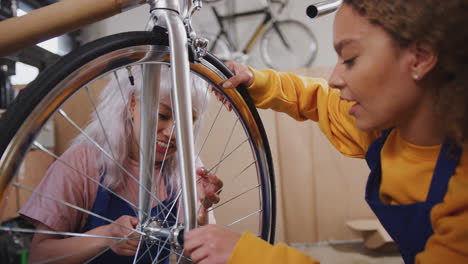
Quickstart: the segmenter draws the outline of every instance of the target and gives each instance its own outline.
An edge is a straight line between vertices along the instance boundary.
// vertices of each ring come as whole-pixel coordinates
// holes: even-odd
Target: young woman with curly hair
[[[298,120],[312,120],[318,122],[320,128],[338,150],[347,156],[365,158],[371,170],[366,189],[366,200],[382,224],[397,244],[405,263],[468,263],[468,154],[466,150],[468,139],[468,47],[468,14],[468,2],[464,0],[344,0],[336,15],[334,26],[334,46],[339,58],[328,83],[324,80],[303,77],[271,70],[256,70],[234,63],[229,64],[236,76],[224,83],[225,88],[234,87],[241,83],[247,85],[257,107],[284,112]],[[312,263],[316,261],[282,244],[272,246],[247,233],[241,235],[215,225],[210,225],[187,233],[185,248],[189,255],[200,263]]]

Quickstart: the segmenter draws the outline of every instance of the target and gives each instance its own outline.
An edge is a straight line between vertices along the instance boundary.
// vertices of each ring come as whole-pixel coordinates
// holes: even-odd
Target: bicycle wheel
[[[276,21],[267,29],[261,39],[260,48],[262,58],[266,65],[269,67],[282,70],[306,67],[310,66],[315,58],[318,49],[318,45],[315,37],[312,31],[307,26],[300,22],[293,20],[285,20],[283,21]]]
[[[91,241],[95,239],[106,240],[106,247],[97,249],[93,247],[45,259],[39,262],[64,261],[87,254],[85,262],[99,261],[102,256],[112,251],[113,246],[132,240],[127,237],[114,237],[93,235],[83,236],[83,226],[87,225],[92,217],[109,225],[119,225],[115,219],[101,216],[94,210],[95,202],[84,206],[80,203],[65,199],[55,193],[48,193],[42,190],[60,190],[77,186],[66,173],[59,173],[60,186],[36,188],[37,179],[43,176],[36,169],[32,175],[28,172],[30,156],[41,154],[55,161],[52,166],[61,166],[79,176],[80,183],[92,186],[91,192],[100,190],[116,197],[129,208],[129,214],[137,214],[139,209],[135,202],[135,194],[128,187],[137,175],[128,169],[128,159],[121,163],[116,157],[118,151],[107,150],[107,134],[113,132],[111,127],[103,126],[100,117],[99,99],[96,95],[103,89],[108,89],[108,82],[114,82],[115,94],[122,94],[122,81],[137,83],[137,69],[146,65],[166,65],[170,62],[167,34],[145,32],[130,32],[110,36],[85,45],[62,59],[55,65],[47,69],[27,88],[20,94],[0,121],[2,136],[0,140],[0,186],[1,202],[0,207],[1,231],[24,237],[30,233],[64,238],[77,237]],[[224,186],[220,195],[221,201],[211,208],[217,223],[238,231],[249,231],[270,242],[274,242],[275,224],[275,198],[273,169],[269,147],[261,121],[245,89],[223,91],[218,84],[232,75],[226,67],[209,53],[198,62],[190,62],[191,73],[221,94],[233,107],[232,111],[227,111],[224,101],[208,100],[208,88],[203,96],[202,108],[198,112],[204,121],[195,124],[196,155],[205,167],[222,179]],[[21,228],[11,225],[11,218],[17,216],[24,199],[28,196],[46,201],[73,214],[79,214],[82,220],[79,229],[53,228],[46,224],[47,229]],[[159,170],[159,180],[153,185],[161,187],[161,180],[166,188],[151,188],[151,201],[158,209],[153,217],[152,227],[171,229],[180,225],[180,191],[176,184],[170,185],[164,169]],[[139,234],[137,255],[129,257],[129,262],[146,263],[165,263],[170,260],[177,262],[185,258],[175,246],[174,237],[159,237],[153,233],[143,232],[145,227],[141,226],[130,231]],[[130,179],[118,189],[104,183],[110,167],[100,166],[96,176],[67,159],[67,154],[77,141],[83,143],[86,149],[97,153]],[[61,156],[54,154],[40,138],[50,119],[74,130],[65,135],[71,138],[77,135],[80,140],[75,140],[71,147]],[[100,135],[87,135],[85,127],[89,120],[83,117],[83,112],[91,112],[98,120]],[[40,210],[47,217],[53,219],[57,216],[51,212],[56,210]],[[93,154],[80,159],[95,163]],[[161,167],[169,168],[165,154]],[[96,137],[104,137],[103,144],[97,144]],[[166,186],[174,186],[170,192]]]

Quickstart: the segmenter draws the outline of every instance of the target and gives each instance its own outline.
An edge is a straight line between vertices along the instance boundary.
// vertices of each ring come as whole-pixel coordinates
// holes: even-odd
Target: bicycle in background
[[[221,59],[226,60],[234,59],[244,63],[252,51],[255,44],[260,40],[260,52],[262,60],[268,67],[276,69],[286,69],[307,67],[311,65],[317,55],[318,45],[316,39],[313,33],[306,25],[299,21],[291,19],[280,20],[276,18],[282,13],[290,0],[261,0],[265,3],[263,8],[226,15],[221,15],[216,7],[212,5],[211,9],[216,19],[219,29],[217,34],[203,33],[203,36],[209,40],[209,51]],[[236,46],[231,35],[226,28],[225,22],[231,20],[236,20],[251,16],[260,16],[263,15],[263,19],[242,49]],[[279,4],[279,9],[275,12],[272,7],[272,4]],[[221,1],[221,0],[204,1],[208,3],[213,3]]]

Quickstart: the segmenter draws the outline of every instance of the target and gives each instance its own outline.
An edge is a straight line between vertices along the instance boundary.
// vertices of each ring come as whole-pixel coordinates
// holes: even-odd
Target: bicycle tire
[[[290,69],[307,67],[311,65],[317,55],[318,45],[316,39],[312,31],[304,24],[295,20],[284,20],[280,21],[276,21],[270,25],[263,35],[261,40],[260,47],[261,56],[264,62],[268,67],[280,70],[285,70]],[[289,47],[286,46],[284,40]],[[277,32],[281,32],[281,35]]]
[[[97,78],[99,74],[122,68],[133,63],[154,62],[165,64],[169,62],[169,52],[167,35],[153,32],[128,32],[110,36],[90,43],[64,57],[56,64],[45,70],[33,83],[20,93],[0,121],[0,128],[2,135],[0,142],[0,194],[2,207],[7,198],[8,187],[15,183],[16,175],[23,160],[40,130],[51,117],[64,103],[81,88]],[[199,62],[194,62],[192,57],[190,65],[191,71],[208,82],[228,99],[234,108],[233,112],[237,115],[248,138],[252,153],[256,160],[255,164],[259,185],[259,200],[261,211],[257,212],[259,225],[258,236],[270,243],[274,243],[276,216],[276,202],[273,166],[267,137],[258,114],[246,90],[242,89],[224,91],[218,85],[221,81],[232,76],[228,68],[214,56],[208,54]],[[154,51],[163,52],[164,56],[153,57],[149,56]],[[89,67],[97,62],[101,63],[97,66]],[[9,231],[4,226],[2,231]]]

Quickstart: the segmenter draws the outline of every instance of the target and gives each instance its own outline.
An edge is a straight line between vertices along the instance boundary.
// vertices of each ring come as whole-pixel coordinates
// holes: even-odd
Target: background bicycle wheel
[[[0,209],[3,232],[11,232],[22,240],[26,249],[28,242],[28,231],[35,231],[28,226],[25,230],[8,220],[17,215],[18,210],[43,175],[43,171],[30,172],[27,161],[37,154],[49,162],[57,158],[54,154],[49,153],[47,142],[34,141],[42,131],[47,131],[46,120],[52,120],[61,125],[56,134],[66,134],[55,147],[58,155],[65,150],[70,139],[82,132],[75,127],[82,128],[88,121],[89,112],[95,111],[96,96],[105,84],[116,75],[126,74],[126,66],[138,67],[140,63],[154,63],[144,58],[156,58],[157,63],[167,63],[167,40],[147,32],[137,32],[113,36],[90,44],[63,59],[62,63],[49,69],[35,81],[33,85],[21,94],[1,121],[0,126],[4,134],[0,143],[1,150],[9,149],[2,157],[0,185],[2,192],[2,203]],[[196,129],[196,153],[199,153],[205,167],[216,173],[224,182],[220,203],[212,208],[218,223],[239,231],[248,230],[271,242],[274,240],[275,207],[273,174],[270,155],[264,132],[255,110],[243,91],[233,91],[225,93],[234,107],[233,111],[228,111],[223,103],[213,98],[206,104],[207,112],[203,114],[203,126]],[[203,64],[192,64],[192,70],[207,82],[217,88],[217,84],[229,73],[215,58],[207,56]],[[63,84],[62,80],[68,81],[68,85]]]
[[[318,45],[315,37],[312,31],[307,26],[296,20],[286,20],[282,21],[276,21],[266,30],[261,39],[260,44],[260,49],[263,61],[269,67],[277,69],[289,69],[310,67],[315,58],[318,50]]]

